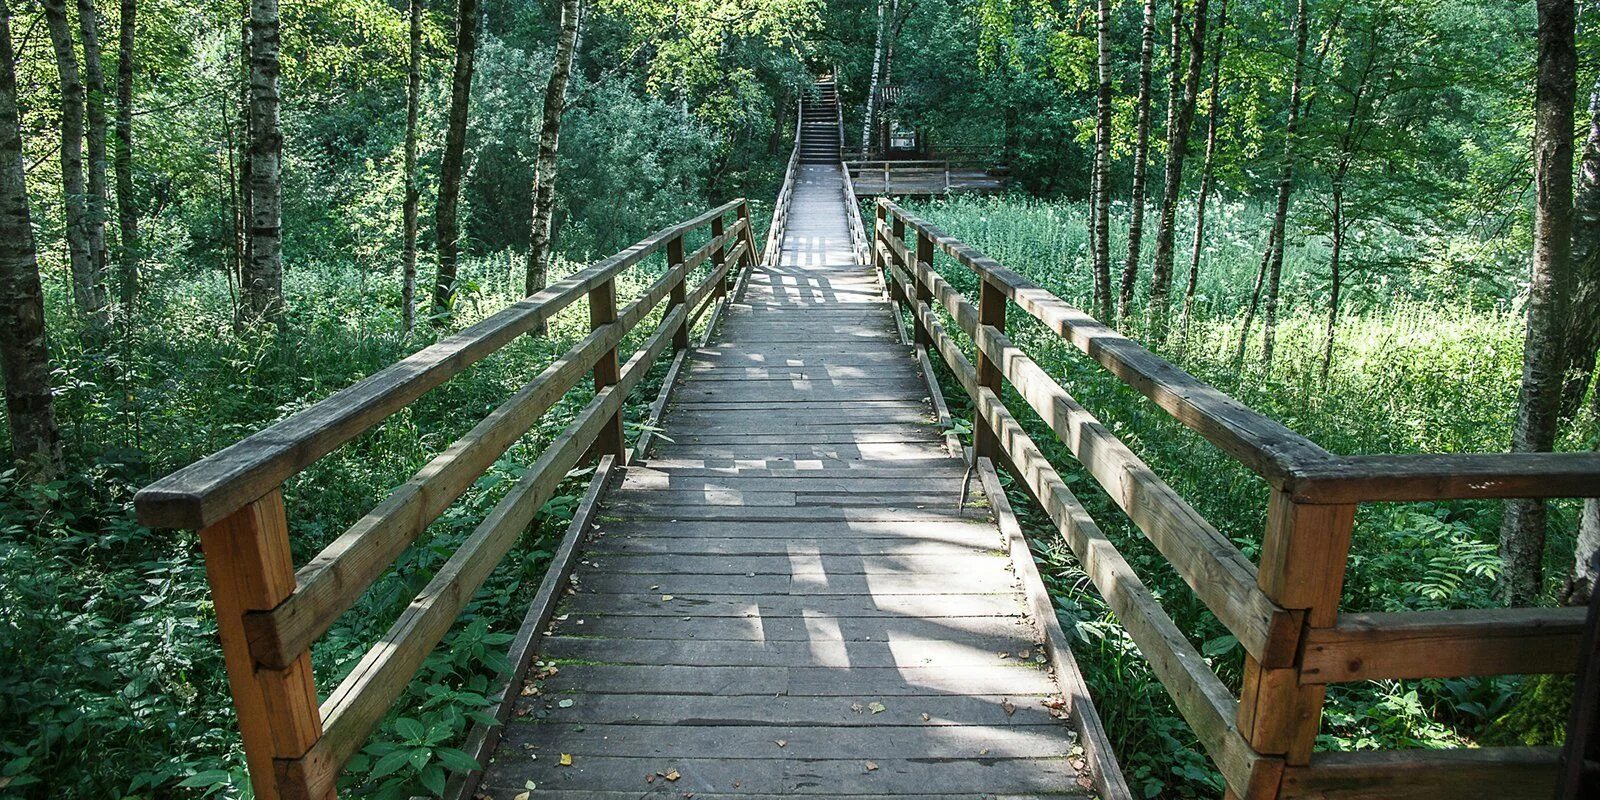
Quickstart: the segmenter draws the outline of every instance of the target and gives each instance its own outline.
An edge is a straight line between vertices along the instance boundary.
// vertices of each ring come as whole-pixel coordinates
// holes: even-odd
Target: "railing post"
[[[609,278],[588,293],[591,331],[616,321],[617,315],[615,283],[614,278]],[[620,410],[607,422],[596,437],[591,453],[595,459],[607,454],[615,455],[622,464],[626,461],[626,445],[623,431],[622,410]],[[617,351],[615,346],[600,357],[592,370],[596,392],[617,383],[620,377],[620,370]],[[681,241],[678,259],[681,263]],[[682,292],[681,281],[676,290]]]
[[[287,785],[288,777],[278,775],[277,762],[302,758],[323,734],[309,652],[304,652],[286,669],[278,670],[260,666],[250,652],[244,626],[245,614],[274,609],[292,593],[296,585],[281,491],[276,489],[199,532],[228,678],[255,797],[267,800],[290,797],[319,797],[309,784]],[[320,797],[332,798],[332,789],[324,789]]]
[[[726,247],[725,244],[719,246],[711,253],[711,259],[714,271],[718,269],[725,263],[726,255]],[[725,228],[722,215],[711,220],[711,234],[714,238],[723,236]],[[713,296],[719,298],[726,296],[727,286],[725,281],[719,281],[713,292]]]
[[[985,277],[980,280],[978,330],[989,325],[1004,333],[1006,326],[1006,296]],[[973,431],[974,458],[989,458],[998,463],[1009,463],[1000,447],[997,437],[982,413],[975,413]],[[979,385],[990,388],[998,397],[1002,390],[1002,370],[979,348],[976,353],[975,369]]]
[[[933,240],[926,234],[918,230],[915,252],[915,260],[917,264],[926,264],[931,271],[934,255]],[[931,288],[923,281],[917,278],[919,268],[914,265],[910,272],[915,288],[915,296],[918,303],[926,303],[932,306],[933,296]],[[931,348],[933,344],[930,332],[924,328],[919,321],[915,326],[915,334],[914,343]]]
[[[667,241],[666,254],[668,272],[675,269],[684,263],[684,251],[682,235],[680,234]],[[687,275],[674,282],[669,290],[669,297],[665,312],[669,313],[676,307],[683,304],[686,300]],[[689,344],[689,328],[687,316],[673,335],[672,351],[677,352],[687,348]],[[713,224],[713,232],[720,232],[720,216]]]
[[[872,249],[873,267],[880,275],[880,280],[893,301],[894,296],[892,271],[888,267],[887,249],[885,244],[881,241],[882,233],[887,224],[887,209],[884,199],[880,198],[875,204],[875,222],[872,237]]]
[[[1285,766],[1307,766],[1321,721],[1325,686],[1301,684],[1301,646],[1309,629],[1331,627],[1336,623],[1356,510],[1356,505],[1312,505],[1295,503],[1288,492],[1274,491],[1270,499],[1258,578],[1258,588],[1279,606],[1302,615],[1302,626],[1287,633],[1298,641],[1269,643],[1274,651],[1298,653],[1292,665],[1279,667],[1264,666],[1247,654],[1238,717],[1239,730],[1257,753],[1283,757]],[[1278,781],[1272,780],[1269,787],[1250,787],[1245,795],[1228,794],[1246,800],[1278,797]]]

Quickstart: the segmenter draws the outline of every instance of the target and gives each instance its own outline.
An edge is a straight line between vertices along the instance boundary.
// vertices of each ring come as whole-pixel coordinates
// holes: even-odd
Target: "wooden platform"
[[[1082,756],[1059,710],[1059,691],[1020,582],[978,481],[945,448],[910,347],[901,344],[875,274],[852,259],[837,165],[803,165],[779,266],[757,269],[710,342],[689,356],[654,451],[605,496],[575,571],[577,591],[565,599],[478,791],[507,800],[525,792],[532,798],[999,797],[1088,796]]]

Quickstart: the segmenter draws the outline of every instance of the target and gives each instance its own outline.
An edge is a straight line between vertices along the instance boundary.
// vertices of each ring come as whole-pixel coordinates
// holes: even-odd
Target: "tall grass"
[[[1337,322],[1333,364],[1325,382],[1320,371],[1326,322],[1323,243],[1314,235],[1290,234],[1275,360],[1269,370],[1259,360],[1259,328],[1242,363],[1236,360],[1243,308],[1255,278],[1266,227],[1259,210],[1226,202],[1209,225],[1194,320],[1185,336],[1172,338],[1159,353],[1235,398],[1339,453],[1498,451],[1506,448],[1520,374],[1522,325],[1513,297],[1485,294],[1494,283],[1468,279],[1439,294],[1437,264],[1417,262],[1424,276],[1362,274]],[[1020,502],[1060,611],[1077,632],[1076,649],[1130,779],[1149,797],[1213,797],[1222,784],[1163,690],[1041,512]],[[1364,505],[1358,516],[1342,604],[1349,611],[1489,607],[1499,564],[1495,543],[1500,507],[1491,502]],[[1015,341],[1252,559],[1257,559],[1268,494],[1266,484],[1031,318],[1015,313],[1007,324]],[[1508,717],[1524,694],[1518,678],[1378,682],[1330,687],[1319,749],[1467,746],[1488,741],[1548,739],[1562,724],[1554,704]],[[1083,308],[1091,308],[1092,284],[1083,205],[1023,198],[967,198],[912,204],[912,210]],[[1038,418],[1022,412],[1029,430],[1180,626],[1236,692],[1241,678],[1241,649]],[[1572,503],[1556,503],[1548,572],[1564,574],[1578,511]],[[939,256],[934,266],[971,297],[977,280],[953,261]],[[1369,252],[1418,252],[1413,242],[1369,242]],[[1578,447],[1586,434],[1580,425],[1563,445]],[[1027,413],[1026,404],[1012,394],[1008,407]],[[947,391],[952,404],[966,411],[965,399]],[[1143,332],[1136,318],[1127,331],[1137,339]],[[1179,293],[1187,260],[1180,259]]]

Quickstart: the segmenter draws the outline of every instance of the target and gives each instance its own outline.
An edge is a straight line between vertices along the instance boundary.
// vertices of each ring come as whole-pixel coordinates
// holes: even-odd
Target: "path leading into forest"
[[[910,346],[902,344],[876,275],[853,257],[838,165],[804,163],[777,266],[757,267],[708,345],[691,352],[665,420],[665,439],[605,497],[576,574],[576,586],[544,642],[531,677],[546,676],[525,690],[478,791],[493,798],[575,798],[824,796],[1029,797],[1085,794],[1070,727],[1051,710],[1059,691],[999,529],[975,477],[962,508],[965,463],[947,453]]]

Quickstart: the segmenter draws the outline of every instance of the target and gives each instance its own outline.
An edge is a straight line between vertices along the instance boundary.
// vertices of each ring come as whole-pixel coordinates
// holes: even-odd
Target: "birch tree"
[[[121,0],[119,18],[115,137],[113,160],[119,229],[118,244],[118,278],[119,300],[127,307],[136,301],[139,291],[139,215],[133,180],[133,112],[137,0]]]
[[[281,176],[282,135],[279,122],[280,100],[278,92],[280,35],[280,20],[277,0],[252,0],[249,24],[249,91],[247,160],[249,176],[248,197],[249,207],[248,254],[241,282],[241,313],[246,322],[265,320],[281,323],[284,307],[282,291]]]
[[[50,361],[46,338],[43,298],[27,194],[15,70],[16,59],[10,32],[11,11],[8,0],[0,0],[0,376],[3,380],[13,459],[31,464],[37,478],[50,479],[61,469],[62,451],[54,413]]]
[[[1171,122],[1167,135],[1167,157],[1160,218],[1158,222],[1156,250],[1152,270],[1150,302],[1151,336],[1155,342],[1164,341],[1167,332],[1169,316],[1169,299],[1172,286],[1178,199],[1182,184],[1189,137],[1197,102],[1199,81],[1204,62],[1205,38],[1209,12],[1207,0],[1197,0],[1193,9],[1193,22],[1189,37],[1187,65],[1183,75],[1181,97],[1174,96],[1175,108],[1169,116]],[[1182,5],[1181,0],[1174,0],[1174,27],[1176,32]],[[1174,55],[1174,67],[1179,62]]]
[[[1138,275],[1142,244],[1146,177],[1148,165],[1151,106],[1152,99],[1151,74],[1154,51],[1156,16],[1155,0],[1144,0],[1138,87],[1133,173],[1130,200],[1130,212],[1126,258],[1122,269],[1118,303],[1118,317],[1125,322],[1130,316],[1134,290]]]
[[[1295,35],[1295,54],[1292,81],[1288,104],[1288,116],[1284,133],[1284,147],[1275,209],[1269,243],[1265,306],[1263,314],[1263,364],[1270,368],[1273,356],[1277,312],[1279,300],[1286,235],[1285,230],[1295,175],[1295,146],[1300,117],[1306,49],[1309,31],[1307,0],[1298,0],[1294,25]]]
[[[413,331],[415,324],[417,269],[417,243],[419,220],[420,185],[417,167],[421,80],[421,48],[423,13],[423,0],[408,0],[408,54],[407,71],[406,126],[403,150],[403,163],[405,194],[403,204],[402,281],[402,322],[404,332],[408,334]]]
[[[433,294],[433,311],[436,324],[441,324],[449,313],[453,302],[458,265],[460,232],[458,215],[463,173],[470,98],[479,23],[478,0],[458,0],[454,67],[444,151],[441,159],[439,195],[435,214],[436,244],[438,263]]]
[[[562,119],[566,105],[566,92],[576,52],[582,8],[580,0],[562,0],[560,12],[560,33],[545,93],[534,179],[530,246],[526,265],[525,294],[531,295],[544,289],[548,282],[553,214],[557,180],[559,141]]]
[[[1094,299],[1098,315],[1102,321],[1109,323],[1113,320],[1112,291],[1110,268],[1109,236],[1110,172],[1112,124],[1112,86],[1110,34],[1111,20],[1110,0],[1097,0],[1097,91],[1095,141],[1092,184],[1094,206],[1092,225],[1093,243]]]
[[[1211,77],[1209,90],[1207,130],[1200,184],[1197,194],[1195,226],[1192,239],[1188,275],[1180,314],[1179,331],[1180,341],[1186,341],[1196,293],[1204,244],[1208,203],[1215,178],[1215,161],[1218,129],[1223,109],[1221,75],[1222,60],[1227,26],[1227,0],[1220,0],[1215,43],[1211,51]]]
[[[84,157],[86,102],[71,23],[65,0],[43,0],[44,15],[55,58],[60,90],[60,162],[63,198],[66,218],[65,232],[75,306],[94,328],[103,321],[106,305],[103,280],[97,271],[89,208]]]
[[[1511,444],[1513,452],[1547,452],[1554,448],[1562,383],[1562,338],[1572,266],[1573,199],[1573,130],[1576,87],[1575,4],[1570,0],[1538,0],[1537,64],[1535,80],[1533,150],[1535,200],[1533,249],[1528,292],[1523,372]],[[1542,499],[1508,500],[1500,532],[1500,554],[1504,563],[1499,589],[1503,600],[1512,607],[1535,604],[1542,592],[1547,509]]]

